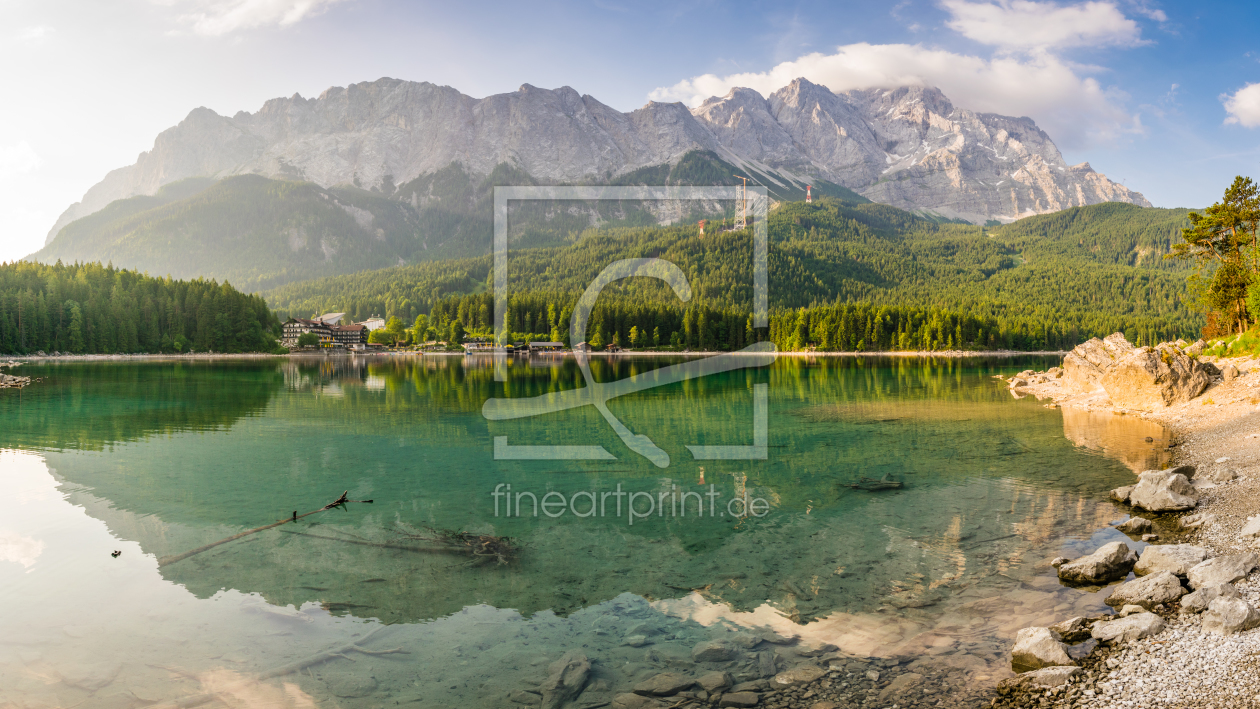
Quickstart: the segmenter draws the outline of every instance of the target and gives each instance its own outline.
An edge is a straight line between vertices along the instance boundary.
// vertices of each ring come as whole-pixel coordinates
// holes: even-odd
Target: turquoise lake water
[[[1056,358],[782,357],[772,363],[645,390],[609,401],[610,414],[669,454],[665,468],[630,450],[592,405],[516,420],[488,421],[482,411],[487,399],[532,397],[585,386],[572,359],[517,360],[500,383],[486,361],[456,357],[392,357],[28,364],[20,373],[45,379],[23,391],[0,391],[0,476],[9,499],[0,521],[0,706],[143,706],[213,692],[227,706],[501,706],[512,691],[541,682],[549,662],[581,647],[597,668],[581,705],[596,705],[655,671],[692,668],[690,649],[701,641],[764,628],[863,657],[933,657],[984,682],[1006,676],[1005,653],[1017,628],[1102,609],[1099,595],[1059,586],[1047,560],[1124,537],[1106,527],[1118,514],[1105,493],[1161,460],[1164,433],[1151,423],[1102,414],[1066,414],[1029,399],[1015,400],[995,375],[1057,364]],[[603,446],[609,460],[495,460],[495,438],[511,446]],[[759,386],[766,391],[764,459],[696,460],[688,446],[752,446]],[[434,529],[511,538],[515,552],[503,560],[433,543]],[[592,362],[595,379],[608,383],[682,361],[624,356]],[[171,561],[174,557],[235,534],[322,507],[345,491],[354,502]],[[363,647],[388,654],[347,653],[298,672],[275,671],[372,633]],[[901,482],[900,489],[872,491],[850,487],[864,478]],[[750,515],[734,499],[754,501]]]

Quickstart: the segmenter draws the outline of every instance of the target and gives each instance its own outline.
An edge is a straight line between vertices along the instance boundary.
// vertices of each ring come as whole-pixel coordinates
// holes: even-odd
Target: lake
[[[1124,536],[1107,526],[1121,516],[1106,493],[1163,460],[1166,436],[1154,423],[1099,413],[1065,412],[1012,396],[996,375],[1056,365],[1057,358],[794,357],[634,391],[597,406],[557,407],[588,385],[572,358],[516,359],[500,383],[487,359],[459,357],[301,358],[30,363],[20,373],[45,380],[22,391],[0,391],[0,473],[7,499],[0,520],[0,705],[125,707],[217,701],[226,706],[431,707],[528,705],[556,659],[578,649],[592,661],[592,679],[572,706],[600,706],[656,672],[713,670],[690,653],[701,642],[727,639],[741,648],[722,667],[744,680],[778,669],[772,645],[747,638],[797,636],[796,652],[832,643],[842,654],[904,664],[929,659],[980,685],[1009,674],[1006,653],[1018,628],[1101,611],[1101,594],[1060,586],[1048,559],[1081,554]],[[652,381],[683,358],[594,358],[592,379]],[[536,416],[490,421],[487,399],[530,399],[543,403]],[[220,544],[209,544],[328,505],[344,493],[352,502]],[[668,456],[665,466],[627,446],[614,421],[634,440]]]

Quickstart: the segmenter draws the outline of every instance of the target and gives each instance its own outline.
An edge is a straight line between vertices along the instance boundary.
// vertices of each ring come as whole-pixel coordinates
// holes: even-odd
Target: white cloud
[[[9,178],[32,171],[40,167],[43,161],[27,141],[23,141],[15,145],[9,146],[0,146],[0,179]]]
[[[951,16],[947,26],[972,40],[1004,50],[1031,50],[1089,46],[1135,46],[1142,43],[1139,26],[1110,2],[1087,2],[1074,5],[1062,6],[1052,2],[1036,2],[1029,0],[998,0],[994,2],[970,2],[966,0],[942,0],[940,4]]]
[[[34,565],[44,549],[44,542],[34,538],[22,536],[14,532],[0,531],[0,561],[11,562],[22,564],[24,568],[29,569]]]
[[[196,6],[181,19],[191,24],[195,33],[207,36],[221,36],[235,31],[277,26],[287,27],[325,11],[329,6],[346,0],[191,0],[186,3]]]
[[[1166,13],[1160,9],[1152,7],[1146,0],[1130,0],[1129,4],[1133,7],[1133,11],[1138,14],[1161,23],[1169,21]]]
[[[747,87],[768,95],[800,76],[836,91],[916,85],[938,86],[956,105],[976,111],[1031,117],[1063,148],[1079,148],[1129,132],[1141,132],[1140,123],[1117,104],[1119,97],[1101,87],[1094,78],[1079,76],[1071,66],[1052,55],[1040,51],[1029,57],[1002,56],[988,59],[906,44],[876,45],[861,43],[838,47],[835,54],[815,53],[778,65],[766,72],[744,73],[720,77],[712,74],[687,79],[673,86],[655,89],[648,98],[660,101],[682,101],[694,107],[708,97],[725,95],[732,87]]]
[[[1238,124],[1248,128],[1260,127],[1260,83],[1251,83],[1231,95],[1224,94],[1220,96],[1228,116],[1224,122],[1228,124]]]

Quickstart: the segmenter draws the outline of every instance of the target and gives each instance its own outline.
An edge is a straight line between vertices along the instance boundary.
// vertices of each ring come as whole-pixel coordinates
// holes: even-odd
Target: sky
[[[1260,56],[1260,4],[1134,0],[1043,2],[1035,0],[902,0],[898,2],[738,2],[625,0],[453,3],[369,0],[0,0],[0,261],[18,259],[40,248],[57,216],[109,171],[132,163],[164,131],[201,105],[223,114],[258,110],[269,97],[318,95],[328,87],[389,77],[448,85],[476,98],[515,90],[524,82],[549,89],[567,85],[624,112],[652,100],[695,103],[745,85],[767,95],[800,75],[836,90],[915,83],[939,86],[956,106],[1036,119],[1072,164],[1084,161],[1162,207],[1203,207],[1217,200],[1234,175],[1260,176]]]

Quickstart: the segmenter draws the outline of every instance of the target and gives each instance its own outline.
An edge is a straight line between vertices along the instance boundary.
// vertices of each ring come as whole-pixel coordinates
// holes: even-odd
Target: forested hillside
[[[864,347],[901,348],[901,332],[917,333],[925,327],[905,323],[941,321],[921,342],[981,347],[1060,348],[1119,330],[1134,340],[1148,341],[1194,335],[1203,322],[1187,301],[1185,264],[1162,259],[1184,223],[1184,210],[1145,209],[1129,205],[1103,204],[1035,217],[997,228],[938,223],[888,206],[824,200],[784,203],[770,213],[770,306],[777,312],[776,343],[790,330],[796,343],[854,350],[865,339]],[[587,230],[570,246],[514,250],[510,255],[509,282],[515,296],[508,325],[517,332],[545,334],[565,325],[565,309],[605,265],[620,258],[659,256],[678,265],[690,278],[694,294],[691,306],[715,314],[709,320],[743,323],[752,305],[751,232],[713,232],[699,239],[695,225]],[[483,257],[407,266],[288,285],[265,293],[273,308],[300,316],[334,309],[362,317],[376,311],[411,321],[454,296],[479,295],[488,306],[491,259]],[[684,336],[685,310],[659,282],[639,279],[606,289],[607,320],[633,324],[612,328],[620,343],[628,342],[630,326],[651,332],[661,326],[665,345],[674,331]],[[844,317],[820,309],[848,303],[869,303],[858,335],[857,315],[850,312],[851,332],[833,338],[812,324]],[[466,305],[461,323],[467,329],[489,328],[489,308]],[[730,345],[748,334],[732,335],[734,324],[710,338]],[[815,307],[803,336],[796,309]],[[886,323],[868,337],[866,320]],[[538,317],[553,310],[558,315],[539,327]]]
[[[0,354],[28,354],[37,352],[100,353],[170,353],[190,350],[224,352],[269,351],[275,349],[279,322],[260,297],[242,294],[229,285],[203,280],[181,281],[155,278],[98,264],[64,266],[17,262],[0,265]]]
[[[46,247],[29,258],[43,263],[99,261],[134,270],[179,278],[213,278],[251,292],[298,281],[423,261],[488,255],[493,233],[493,195],[495,185],[536,185],[534,178],[517,168],[503,163],[484,178],[473,178],[457,163],[398,186],[388,182],[371,191],[349,184],[324,189],[316,184],[240,175],[219,180],[192,178],[164,186],[156,195],[117,200],[95,213],[66,225]],[[609,201],[587,202],[522,202],[511,206],[512,241],[519,246],[565,246],[594,223],[609,226],[651,226],[660,222],[642,203]],[[705,151],[692,151],[673,164],[648,167],[599,183],[609,185],[735,185],[735,174],[750,174],[755,182],[767,183],[774,199],[804,199],[798,186],[779,186],[764,175],[742,171]],[[674,218],[692,222],[733,208],[731,204],[687,203],[687,212]],[[868,200],[838,185],[819,181],[813,192],[858,204]]]

